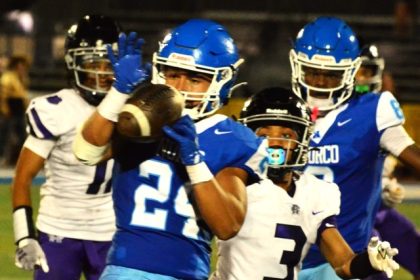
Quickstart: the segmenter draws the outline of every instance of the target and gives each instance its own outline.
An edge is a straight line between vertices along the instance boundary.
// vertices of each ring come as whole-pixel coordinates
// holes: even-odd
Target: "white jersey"
[[[337,185],[320,180],[309,174],[302,174],[296,182],[296,188],[293,198],[282,188],[273,184],[271,180],[265,180],[247,187],[248,203],[248,209],[244,223],[238,234],[233,238],[226,241],[218,240],[218,259],[217,268],[211,279],[242,279],[250,279],[255,280],[267,278],[280,279],[297,279],[297,274],[300,268],[300,264],[311,244],[316,243],[318,231],[323,220],[328,217],[338,215],[340,206],[340,193]],[[325,227],[335,226],[326,222]]]
[[[39,230],[48,234],[77,239],[100,241],[110,241],[115,230],[115,219],[111,194],[111,178],[113,159],[95,166],[86,166],[79,162],[72,152],[72,143],[78,128],[94,111],[96,107],[89,105],[74,89],[64,89],[54,94],[34,98],[27,110],[28,127],[30,134],[24,146],[47,160],[45,166],[46,182],[41,188],[41,198],[38,218],[36,225]]]

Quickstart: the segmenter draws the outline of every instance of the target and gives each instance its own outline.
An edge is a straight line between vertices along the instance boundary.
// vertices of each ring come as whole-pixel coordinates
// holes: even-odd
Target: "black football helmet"
[[[379,53],[377,46],[373,44],[368,44],[363,47],[360,54],[361,62],[361,66],[359,70],[360,74],[364,71],[368,71],[370,74],[369,78],[362,79],[358,79],[359,75],[356,75],[356,85],[355,89],[357,93],[374,92],[379,93],[382,87],[382,77],[385,65],[384,59]]]
[[[106,45],[111,44],[116,51],[120,27],[114,20],[109,17],[101,15],[86,15],[76,24],[70,27],[67,34],[65,45],[65,59],[68,70],[72,72],[74,86],[78,89],[85,100],[93,105],[97,105],[103,98],[111,86],[113,78],[113,71],[107,53]]]
[[[307,155],[310,136],[312,132],[313,123],[311,120],[311,113],[309,108],[304,100],[294,94],[292,90],[278,87],[267,88],[253,95],[246,103],[240,115],[240,121],[245,125],[255,131],[262,127],[269,126],[281,126],[293,129],[298,135],[298,140],[288,139],[281,139],[284,141],[290,141],[296,143],[294,150],[287,150],[277,147],[268,147],[267,170],[267,174],[269,178],[275,181],[284,174],[292,169],[297,169],[305,166],[307,162]],[[289,151],[293,153],[290,160],[286,161]]]

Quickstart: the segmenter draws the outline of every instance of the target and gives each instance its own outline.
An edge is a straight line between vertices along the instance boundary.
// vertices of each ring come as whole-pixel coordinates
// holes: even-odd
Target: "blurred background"
[[[126,31],[136,30],[146,41],[144,52],[146,60],[150,60],[152,54],[158,47],[158,42],[169,29],[192,17],[200,17],[213,19],[225,25],[239,46],[241,55],[246,59],[246,63],[242,68],[239,79],[248,82],[250,91],[269,85],[288,85],[290,73],[288,54],[293,38],[304,24],[320,15],[332,15],[341,17],[351,25],[361,41],[377,43],[386,61],[386,69],[392,73],[396,87],[395,93],[402,103],[420,102],[420,33],[418,15],[420,8],[417,0],[364,0],[342,1],[319,0],[315,1],[303,0],[286,1],[270,0],[251,1],[247,0],[238,1],[182,0],[175,1],[165,0],[148,1],[134,0],[113,0],[91,1],[76,0],[68,1],[40,0],[1,0],[0,5],[0,72],[5,65],[7,57],[13,54],[24,54],[30,57],[32,64],[30,71],[30,89],[32,93],[53,92],[66,85],[66,71],[63,60],[63,45],[67,29],[83,15],[89,13],[102,13],[117,19]]]
[[[290,66],[288,54],[297,33],[307,22],[321,15],[330,15],[342,18],[353,28],[362,43],[376,43],[385,61],[386,81],[401,104],[406,117],[406,129],[416,142],[420,142],[420,0],[354,0],[350,1],[312,0],[295,0],[291,1],[271,0],[235,0],[225,1],[203,0],[157,0],[153,1],[131,0],[104,0],[100,1],[80,0],[63,1],[51,0],[0,0],[0,76],[5,70],[10,57],[15,55],[28,57],[30,62],[28,86],[30,97],[54,92],[67,86],[67,72],[64,61],[64,43],[67,29],[85,14],[105,14],[119,21],[125,31],[136,31],[145,39],[144,52],[145,61],[150,61],[154,51],[158,49],[158,42],[172,28],[188,19],[196,17],[213,19],[226,26],[238,45],[241,56],[246,60],[239,73],[239,82],[247,82],[248,86],[241,87],[233,93],[232,103],[222,112],[230,115],[237,113],[243,103],[243,99],[261,88],[275,85],[290,86]],[[14,250],[11,219],[10,198],[6,186],[10,185],[15,165],[0,163],[0,227],[0,271],[0,279],[30,279],[30,274],[20,271],[13,266]],[[408,204],[402,204],[399,209],[420,227],[420,185],[418,175],[399,165],[396,175],[406,187]],[[39,188],[33,188],[33,198],[36,207],[39,197]],[[410,279],[409,274],[398,274],[395,279]],[[33,186],[38,186],[44,180],[41,175]],[[0,129],[0,135],[5,133]]]
[[[353,28],[362,43],[376,43],[381,54],[385,59],[386,81],[402,105],[407,119],[406,128],[417,143],[420,143],[420,129],[417,129],[420,119],[419,109],[420,97],[420,0],[353,0],[351,4],[347,1],[309,0],[280,1],[276,0],[261,0],[257,1],[243,0],[219,1],[203,0],[199,1],[185,0],[172,1],[168,0],[143,1],[139,0],[110,0],[94,1],[78,0],[66,1],[44,0],[0,0],[0,74],[4,71],[9,57],[13,55],[24,55],[30,58],[31,64],[29,71],[29,96],[54,92],[67,86],[67,71],[63,60],[65,36],[68,28],[84,15],[91,13],[100,13],[110,16],[119,21],[125,31],[136,31],[145,39],[144,56],[146,61],[150,61],[154,51],[158,49],[158,42],[168,30],[186,20],[195,17],[207,18],[215,20],[225,25],[237,43],[240,53],[246,60],[239,74],[239,82],[248,82],[248,86],[240,88],[233,93],[233,97],[245,97],[263,87],[278,85],[288,86],[290,82],[290,67],[288,54],[294,38],[303,25],[320,15],[331,15],[341,17]],[[232,102],[234,114],[242,103]],[[233,113],[228,109],[227,114]]]

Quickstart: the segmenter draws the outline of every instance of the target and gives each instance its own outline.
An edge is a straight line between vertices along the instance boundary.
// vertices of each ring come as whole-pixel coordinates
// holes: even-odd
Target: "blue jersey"
[[[402,124],[404,118],[398,103],[390,92],[386,92],[380,95],[371,93],[354,97],[345,105],[330,112],[323,118],[317,121],[310,145],[313,149],[309,152],[309,163],[306,171],[311,173],[327,181],[334,182],[339,186],[341,193],[341,211],[337,218],[338,229],[355,252],[359,252],[365,249],[370,238],[374,219],[380,203],[381,183],[381,174],[383,166],[384,155],[380,147],[380,139],[383,132],[386,128]],[[317,247],[313,246],[304,261],[304,268],[314,267],[326,262]]]
[[[177,164],[155,155],[153,144],[139,146],[144,151],[134,150],[126,152],[144,160],[129,159],[115,155],[117,167],[114,172],[113,191],[114,204],[117,222],[117,231],[113,239],[113,244],[110,250],[107,263],[171,276],[183,279],[208,279],[212,234],[208,228],[195,211],[184,166]],[[209,168],[214,174],[226,167],[236,167],[246,170],[251,176],[255,175],[251,169],[250,158],[256,153],[261,142],[251,130],[222,115],[216,115],[196,123],[196,127],[199,139],[200,150],[205,156],[205,161]]]

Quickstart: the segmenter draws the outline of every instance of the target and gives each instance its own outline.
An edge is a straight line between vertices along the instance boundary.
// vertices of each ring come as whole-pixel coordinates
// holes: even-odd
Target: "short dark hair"
[[[11,70],[16,68],[18,64],[20,64],[22,63],[27,65],[28,67],[30,64],[29,60],[26,56],[20,55],[14,55],[10,57],[9,60],[8,64],[7,69]]]

